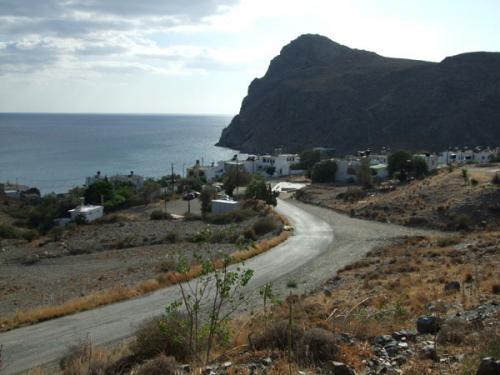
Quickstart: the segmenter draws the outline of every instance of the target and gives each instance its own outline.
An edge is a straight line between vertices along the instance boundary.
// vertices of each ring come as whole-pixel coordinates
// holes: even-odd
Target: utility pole
[[[172,193],[176,192],[175,191],[175,185],[174,168],[173,163],[171,163],[171,175],[172,189]]]

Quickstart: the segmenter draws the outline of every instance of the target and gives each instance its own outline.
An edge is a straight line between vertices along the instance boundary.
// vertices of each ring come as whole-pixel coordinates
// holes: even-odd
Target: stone
[[[393,340],[392,336],[388,335],[382,335],[380,336],[376,336],[374,339],[374,343],[383,346],[385,346],[385,344]]]
[[[271,366],[272,364],[272,359],[269,357],[262,359],[261,361],[263,365],[267,366]]]
[[[439,358],[435,349],[435,345],[433,344],[428,344],[422,347],[420,352],[421,356],[422,357],[426,359],[430,359],[434,361],[438,361],[440,359]]]
[[[327,297],[331,297],[332,295],[332,291],[328,288],[325,287],[323,290],[324,295]]]
[[[496,359],[491,357],[487,357],[482,359],[478,369],[476,373],[476,375],[496,375],[500,374],[500,360],[496,360]]]
[[[329,364],[330,371],[330,375],[356,375],[356,372],[349,366],[344,363],[340,362],[332,361]]]
[[[444,286],[444,291],[447,293],[451,293],[455,292],[460,291],[460,282],[456,281],[449,281],[451,282],[447,282]]]
[[[435,316],[423,316],[418,318],[416,324],[418,333],[423,334],[435,334],[439,331],[441,326],[441,322],[439,318]]]
[[[392,335],[393,338],[399,341],[407,340],[408,341],[415,341],[416,337],[416,333],[412,331],[408,330],[403,330],[395,332]]]

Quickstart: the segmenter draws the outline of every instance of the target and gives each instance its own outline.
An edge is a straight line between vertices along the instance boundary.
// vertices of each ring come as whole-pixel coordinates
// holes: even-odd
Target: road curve
[[[17,329],[0,334],[0,343],[3,347],[4,368],[0,372],[4,374],[15,374],[59,359],[65,352],[69,346],[89,337],[95,345],[106,344],[132,335],[139,323],[148,318],[162,313],[167,304],[179,298],[177,286],[172,286],[141,297],[64,317]],[[265,253],[246,261],[245,266],[254,270],[254,276],[248,286],[248,292],[252,292],[264,284],[284,277],[328,251],[334,237],[332,227],[323,220],[288,202],[279,199],[277,210],[288,218],[295,229],[294,234],[285,242]]]

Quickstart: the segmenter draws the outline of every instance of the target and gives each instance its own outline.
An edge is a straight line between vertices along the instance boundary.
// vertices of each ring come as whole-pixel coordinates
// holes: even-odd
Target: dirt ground
[[[223,225],[208,224],[200,220],[150,220],[148,215],[162,204],[158,203],[145,207],[136,207],[106,216],[103,222],[79,226],[72,230],[65,232],[61,239],[56,240],[44,237],[30,243],[20,240],[0,240],[0,316],[10,315],[17,311],[41,306],[62,304],[72,298],[84,296],[90,293],[112,288],[132,286],[142,281],[149,280],[162,273],[175,270],[176,262],[181,255],[193,261],[194,255],[221,252],[228,255],[238,249],[234,240],[258,220],[258,215],[239,223]],[[208,242],[197,241],[196,236],[200,233],[210,233],[211,237]],[[258,239],[270,238],[277,233],[272,232],[258,236]],[[175,204],[180,207],[186,203],[182,201]],[[276,232],[281,230],[281,224],[277,224]]]
[[[375,189],[361,192],[359,187],[337,186],[322,184],[315,184],[305,188],[297,197],[300,201],[332,209],[358,217],[410,226],[433,228],[443,230],[457,230],[475,228],[488,228],[493,229],[500,225],[500,187],[491,183],[494,174],[499,172],[500,166],[496,165],[486,168],[471,166],[466,167],[468,177],[464,179],[462,169],[458,168],[450,172],[446,169],[422,180],[413,181],[403,185],[395,185],[393,192],[389,189],[385,192]]]

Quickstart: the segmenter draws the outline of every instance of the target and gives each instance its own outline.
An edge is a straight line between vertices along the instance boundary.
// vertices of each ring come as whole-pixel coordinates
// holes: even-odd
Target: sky
[[[305,33],[321,34],[349,47],[373,51],[385,56],[410,58],[439,62],[447,56],[473,51],[500,51],[500,0],[490,0],[229,0],[0,0],[0,112],[131,113],[237,114],[251,80],[264,75],[271,59],[290,41]]]

